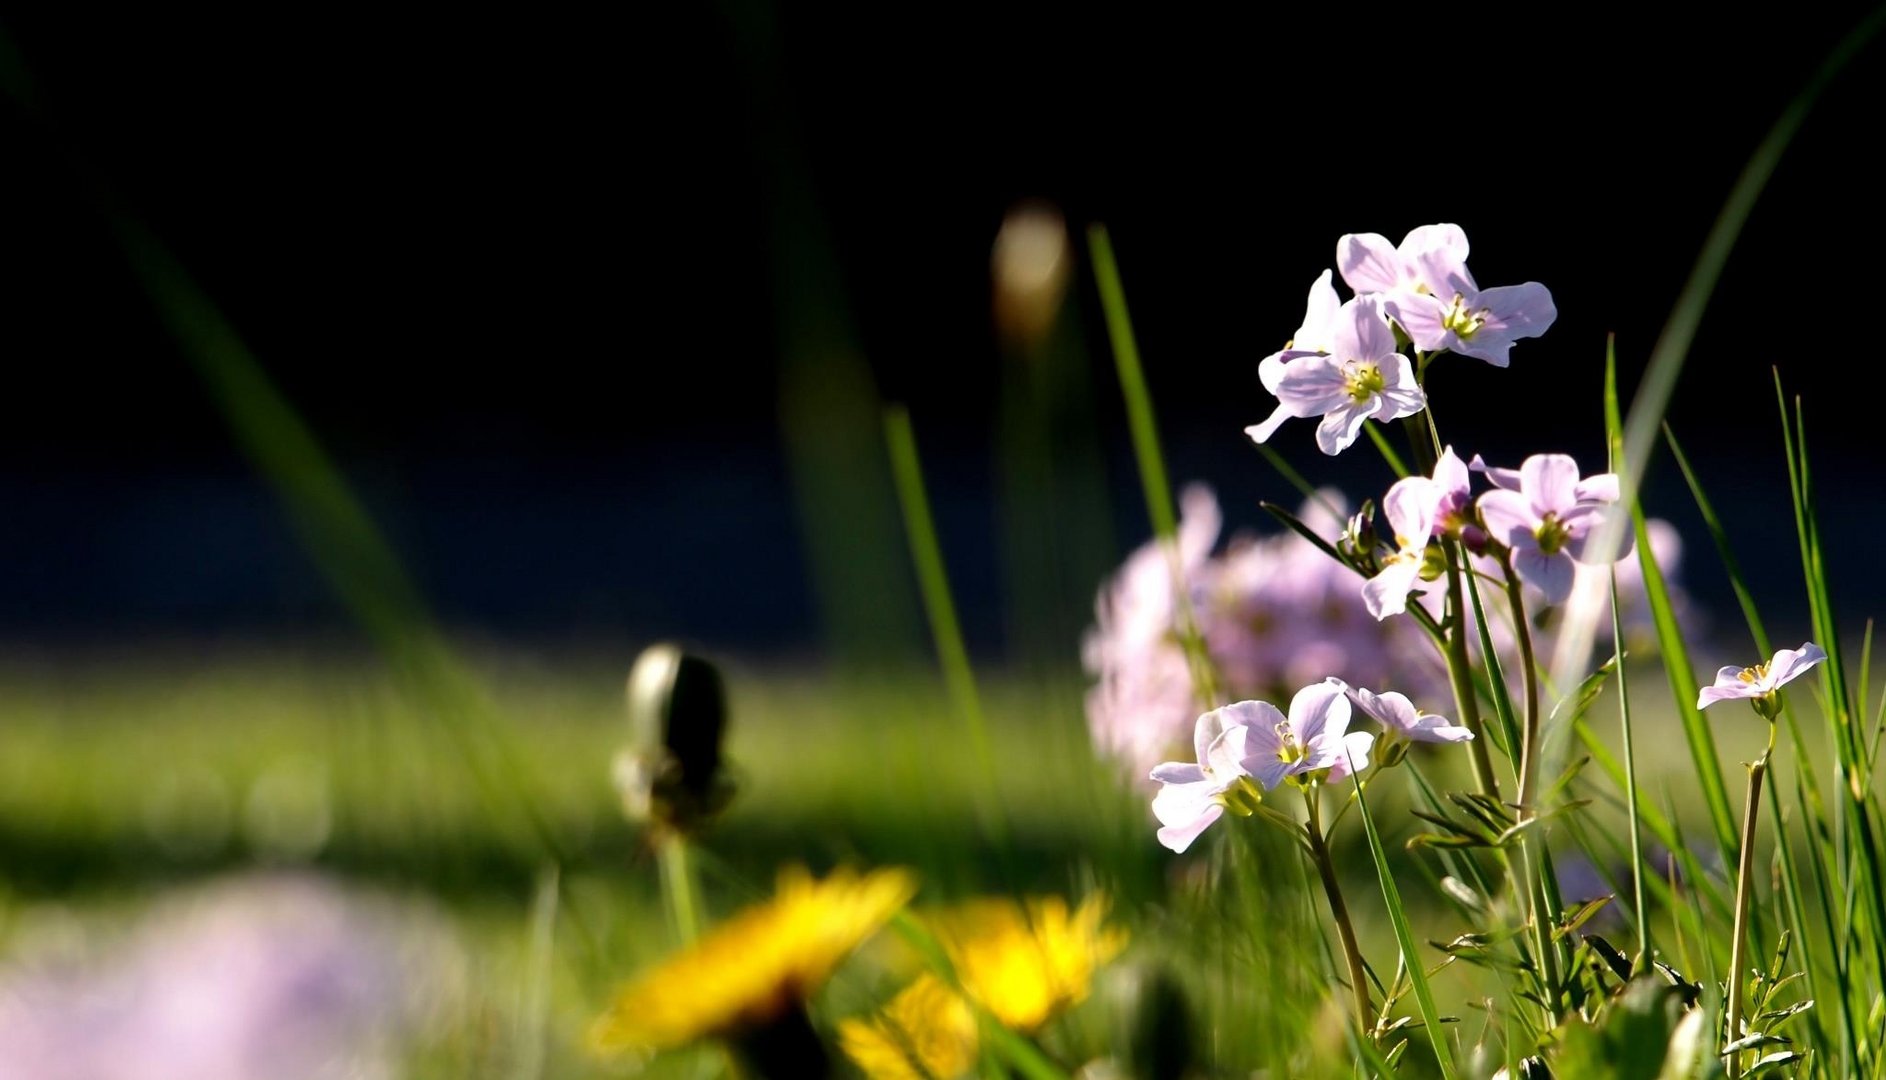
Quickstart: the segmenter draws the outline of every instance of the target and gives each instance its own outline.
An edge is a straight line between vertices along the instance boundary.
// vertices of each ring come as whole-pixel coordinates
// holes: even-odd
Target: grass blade
[[[1381,840],[1367,805],[1360,777],[1351,772],[1351,780],[1367,841],[1404,965],[1412,985],[1418,1008],[1436,1057],[1441,1076],[1446,1080],[1453,1080],[1457,1075],[1433,995],[1403,903],[1387,862]]]

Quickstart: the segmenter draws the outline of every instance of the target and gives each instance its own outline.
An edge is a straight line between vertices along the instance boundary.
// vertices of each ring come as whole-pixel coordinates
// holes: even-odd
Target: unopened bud
[[[630,671],[627,686],[632,745],[616,766],[616,777],[628,816],[688,830],[724,806],[732,789],[723,766],[722,747],[726,726],[725,696],[720,675],[712,663],[665,643],[646,648]]]

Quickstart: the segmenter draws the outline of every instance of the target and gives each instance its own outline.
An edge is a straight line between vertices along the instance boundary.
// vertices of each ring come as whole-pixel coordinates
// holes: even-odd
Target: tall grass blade
[[[1088,231],[1090,257],[1116,363],[1149,516],[1158,541],[1165,547],[1172,568],[1174,601],[1180,638],[1184,646],[1197,698],[1209,706],[1219,702],[1216,674],[1191,607],[1190,590],[1183,577],[1176,540],[1177,526],[1173,500],[1159,440],[1151,396],[1145,380],[1122,283],[1108,233],[1103,225],[1093,224]]]
[[[883,419],[886,441],[913,565],[947,691],[959,717],[991,796],[988,807],[992,826],[999,836],[1004,833],[999,803],[994,798],[996,767],[981,697],[958,620],[924,482],[914,434],[907,409],[896,405],[885,408]]]
[[[1382,842],[1367,804],[1361,779],[1352,772],[1351,781],[1370,851],[1401,956],[1411,983],[1419,1012],[1426,1029],[1442,1078],[1452,1080],[1458,1075],[1415,937],[1399,892],[1386,859]]]
[[[1624,456],[1619,464],[1625,477],[1621,498],[1625,504],[1636,504],[1638,483],[1645,474],[1655,441],[1700,321],[1743,228],[1786,151],[1821,94],[1886,25],[1886,5],[1874,10],[1841,40],[1792,99],[1752,153],[1725,200],[1653,348],[1624,425]],[[1554,680],[1562,684],[1570,680],[1569,664],[1589,650],[1596,628],[1594,623],[1564,628],[1553,668]],[[1615,518],[1592,539],[1591,548],[1598,552],[1618,550],[1626,523]]]

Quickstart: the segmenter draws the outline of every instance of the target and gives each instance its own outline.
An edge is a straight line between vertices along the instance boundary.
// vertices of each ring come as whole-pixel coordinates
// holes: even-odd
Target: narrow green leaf
[[[1387,861],[1381,840],[1367,805],[1360,777],[1352,773],[1351,780],[1365,834],[1402,959],[1413,987],[1419,1013],[1426,1026],[1441,1075],[1446,1080],[1453,1080],[1457,1075],[1429,982],[1418,952],[1418,945]]]

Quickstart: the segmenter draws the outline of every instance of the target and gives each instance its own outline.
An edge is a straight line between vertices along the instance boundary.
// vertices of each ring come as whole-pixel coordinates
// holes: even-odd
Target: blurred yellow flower
[[[902,991],[874,1018],[841,1020],[838,1031],[840,1047],[870,1080],[951,1080],[971,1070],[977,1062],[978,1036],[976,1016],[962,998],[934,975],[924,974]]]
[[[947,954],[963,991],[1009,1029],[1031,1035],[1056,1014],[1086,997],[1094,971],[1117,955],[1127,942],[1124,930],[1102,926],[1109,905],[1103,895],[1090,896],[1072,914],[1061,897],[1032,897],[1023,902],[994,898],[972,901],[926,920]]]
[[[706,1038],[728,1036],[781,1019],[821,986],[833,968],[904,905],[916,891],[914,875],[902,869],[885,869],[862,874],[842,869],[819,881],[799,867],[781,871],[774,899],[742,910],[689,948],[668,958],[619,990],[609,1008],[591,1025],[590,1042],[603,1053],[674,1048]]]

